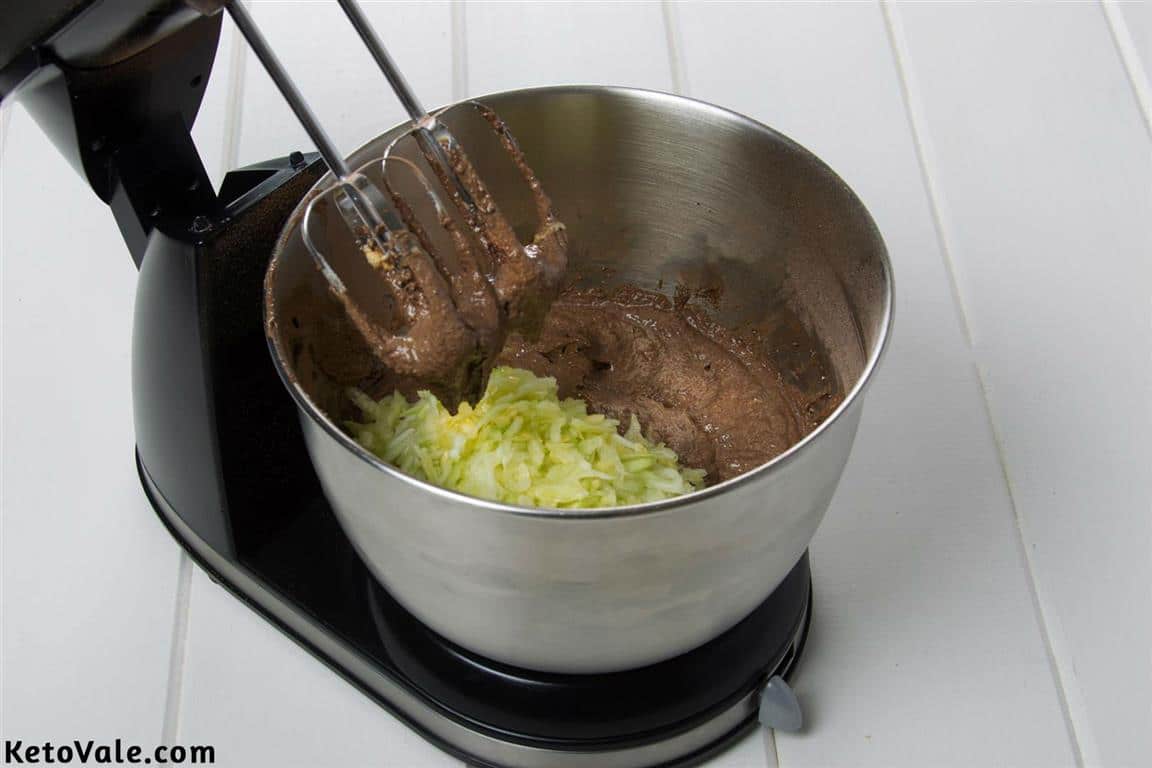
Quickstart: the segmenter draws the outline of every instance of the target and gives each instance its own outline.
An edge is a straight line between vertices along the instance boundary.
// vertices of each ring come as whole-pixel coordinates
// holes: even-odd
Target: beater
[[[339,4],[408,113],[413,127],[386,148],[378,166],[387,197],[367,174],[372,163],[351,170],[241,3],[233,0],[227,4],[228,12],[321,154],[336,180],[311,199],[304,216],[303,235],[315,264],[351,322],[380,361],[397,376],[431,390],[452,411],[462,400],[475,401],[483,391],[493,360],[511,330],[536,330],[551,300],[558,293],[566,265],[567,233],[509,129],[493,110],[475,102],[428,113],[418,101],[355,0],[339,0]],[[460,108],[473,108],[491,127],[531,193],[538,222],[530,243],[522,244],[463,148],[441,119],[447,111]],[[350,246],[358,249],[381,282],[391,302],[391,317],[381,320],[354,298],[324,249],[314,231],[317,206],[332,205],[353,237]],[[437,244],[417,215],[415,206],[399,190],[392,168],[405,168],[420,185],[440,227],[448,237],[448,247]],[[418,164],[400,151],[405,142],[412,142],[453,205],[450,209]]]

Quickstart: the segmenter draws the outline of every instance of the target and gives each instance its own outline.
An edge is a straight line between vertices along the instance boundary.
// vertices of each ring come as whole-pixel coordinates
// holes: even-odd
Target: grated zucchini
[[[500,366],[493,371],[483,397],[473,406],[463,402],[454,416],[430,393],[422,390],[413,404],[397,392],[376,402],[358,389],[348,393],[363,414],[364,422],[349,422],[346,426],[357,442],[382,460],[419,479],[466,494],[506,503],[547,508],[602,508],[654,501],[688,493],[704,486],[704,470],[681,468],[674,450],[645,438],[634,415],[624,435],[619,434],[617,420],[589,413],[583,400],[558,398],[556,381],[519,369]]]

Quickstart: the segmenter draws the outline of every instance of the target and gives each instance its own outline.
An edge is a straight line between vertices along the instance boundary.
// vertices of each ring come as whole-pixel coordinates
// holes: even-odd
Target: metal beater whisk
[[[380,162],[380,173],[387,196],[364,174],[371,164],[350,169],[242,5],[234,0],[226,6],[235,23],[317,147],[336,180],[330,188],[309,202],[302,225],[303,238],[328,286],[375,355],[398,377],[432,390],[453,411],[461,400],[474,401],[482,393],[493,361],[510,330],[534,330],[560,287],[566,264],[567,240],[565,230],[509,129],[493,111],[473,101],[469,103],[490,126],[531,192],[538,223],[530,243],[522,244],[461,146],[439,118],[444,112],[427,113],[415,97],[355,0],[338,1],[413,121],[411,129],[389,146]],[[352,234],[354,244],[381,281],[395,308],[391,323],[379,323],[354,299],[309,229],[316,206],[322,201],[332,204]],[[412,174],[426,194],[437,221],[450,240],[454,265],[434,245],[428,229],[417,219],[415,209],[390,180],[389,168],[399,166]],[[439,192],[416,163],[394,151],[401,140],[412,138],[438,181]],[[453,208],[443,205],[440,192],[447,192]]]

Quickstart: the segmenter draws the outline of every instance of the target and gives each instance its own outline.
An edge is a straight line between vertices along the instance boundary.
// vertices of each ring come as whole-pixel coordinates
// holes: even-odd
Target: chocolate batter
[[[510,337],[495,362],[520,367],[557,379],[561,396],[583,398],[591,411],[615,417],[626,425],[635,413],[646,436],[673,447],[685,466],[705,469],[710,484],[729,479],[771,460],[819,425],[840,403],[843,393],[825,353],[800,320],[789,314],[775,314],[761,326],[732,331],[711,320],[719,296],[677,289],[676,299],[630,286],[614,289],[568,288],[555,300],[538,336],[531,340],[518,333]],[[397,390],[412,396],[426,384],[388,369],[366,349],[364,339],[328,293],[303,287],[284,308],[284,334],[294,376],[319,406],[339,422],[361,416],[346,395],[347,387],[357,387],[376,399]]]
[[[837,380],[809,329],[784,310],[770,312],[737,333],[711,320],[724,302],[721,284],[701,289],[677,284],[674,298],[627,285],[613,290],[571,287],[559,293],[567,261],[567,233],[507,128],[493,112],[481,109],[517,166],[534,199],[538,225],[531,243],[522,245],[467,157],[450,142],[442,144],[450,170],[425,154],[454,204],[437,212],[455,253],[438,252],[404,199],[384,183],[409,232],[390,241],[396,250],[387,254],[365,251],[366,262],[389,290],[394,322],[384,328],[346,296],[319,295],[304,288],[284,307],[292,328],[284,330],[295,376],[318,404],[338,419],[353,417],[345,391],[352,385],[377,398],[397,390],[409,396],[428,388],[453,411],[460,400],[477,400],[494,363],[515,366],[558,379],[560,396],[582,398],[592,412],[616,418],[626,427],[635,414],[645,435],[674,449],[684,466],[705,469],[710,484],[727,480],[769,462],[814,429],[841,401]],[[373,278],[366,273],[350,285],[369,286]]]
[[[646,436],[674,448],[685,466],[705,469],[710,483],[727,480],[765,463],[794,444],[836,406],[840,398],[824,393],[816,415],[806,394],[781,373],[758,338],[739,336],[717,325],[683,295],[675,302],[663,295],[625,286],[609,295],[602,290],[568,289],[556,300],[536,341],[513,335],[496,362],[521,367],[557,379],[561,396],[584,398],[590,410],[616,418],[626,425],[635,413]]]
[[[566,228],[554,215],[551,202],[504,122],[490,109],[477,105],[478,112],[491,126],[532,194],[538,224],[530,243],[523,245],[464,151],[453,140],[441,139],[437,145],[427,132],[416,133],[423,154],[453,204],[455,215],[430,188],[439,225],[449,236],[451,248],[437,248],[407,200],[395,190],[387,173],[383,184],[406,227],[374,232],[362,228],[356,239],[365,262],[374,272],[372,284],[388,293],[391,310],[385,318],[365,310],[341,280],[329,281],[331,293],[374,357],[397,378],[418,382],[454,412],[460,401],[475,402],[483,392],[495,358],[511,330],[534,335],[562,284],[567,262]],[[402,163],[422,176],[417,166],[402,158],[390,156],[390,147],[384,159]]]

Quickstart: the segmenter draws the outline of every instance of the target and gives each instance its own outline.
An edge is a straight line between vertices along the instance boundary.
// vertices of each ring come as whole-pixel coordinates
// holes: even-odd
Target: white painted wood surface
[[[297,2],[260,1],[249,3],[254,18],[337,145],[348,154],[382,131],[380,126],[393,126],[406,115],[337,5],[329,0]],[[428,108],[452,102],[452,69],[450,5],[446,2],[364,2],[362,6],[415,93]],[[270,79],[253,57],[244,71],[243,106],[237,141],[239,164],[243,165],[311,146]]]
[[[1152,544],[1149,490],[1152,321],[1152,139],[1130,66],[1149,67],[1148,4],[1004,7],[849,4],[374,2],[366,6],[416,90],[429,106],[505,88],[561,82],[610,83],[676,91],[742,111],[783,131],[824,158],[862,196],[886,237],[897,273],[898,308],[893,346],[871,391],[853,458],[813,550],[818,604],[812,639],[797,681],[812,726],[801,735],[756,735],[714,760],[715,766],[1144,766],[1152,763]],[[127,349],[133,272],[110,217],[19,109],[0,111],[0,234],[3,275],[3,735],[66,740],[77,733],[216,745],[220,765],[459,766],[438,753],[187,564],[147,508],[132,469]],[[342,147],[349,151],[402,115],[332,3],[256,0],[253,13]],[[271,85],[227,25],[195,136],[214,180],[228,167],[310,147]],[[38,259],[47,218],[29,188],[66,200],[70,212],[60,237],[84,244],[84,259]],[[83,316],[81,356],[103,361],[80,389],[71,381],[62,320],[51,317],[49,296]],[[79,453],[61,483],[58,435],[77,433],[100,449]],[[1072,376],[1076,360],[1093,375]]]
[[[974,12],[965,6],[900,6],[919,127],[927,137],[928,168],[936,182],[945,243],[952,257],[1019,517],[1026,533],[1041,598],[1087,764],[1138,765],[1152,754],[1152,478],[1152,144],[1102,11],[1095,5],[1070,4],[1057,7],[1005,6]],[[973,49],[983,51],[961,70],[954,62]]]
[[[141,490],[134,469],[129,356],[135,270],[112,217],[19,105],[5,108],[0,175],[0,285],[2,292],[2,394],[0,398],[0,569],[2,624],[0,723],[4,736],[36,742],[119,736],[144,745],[161,739],[167,686],[179,549],[158,522]]]
[[[225,766],[274,766],[285,768],[310,768],[318,766],[425,768],[460,765],[388,714],[216,584],[197,568],[194,574],[180,725],[175,741],[190,744],[214,744]]]
[[[1119,0],[1115,4],[1122,12],[1128,32],[1132,38],[1135,48],[1146,73],[1152,69],[1152,4],[1145,0]]]
[[[465,4],[463,16],[467,42],[466,52],[468,95],[474,96],[499,90],[550,84],[604,84],[640,87],[668,91],[673,89],[661,8],[658,3],[593,1],[576,3],[490,2]]]

